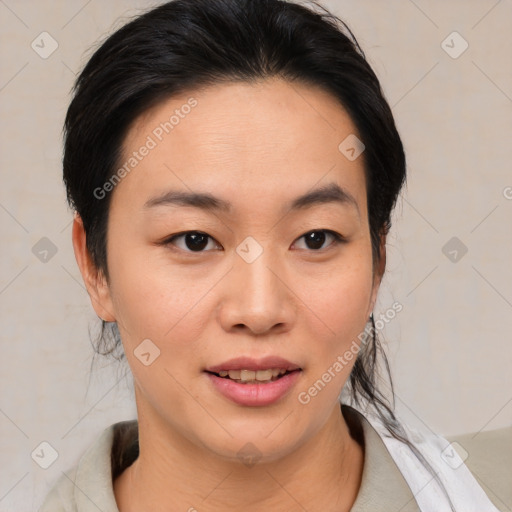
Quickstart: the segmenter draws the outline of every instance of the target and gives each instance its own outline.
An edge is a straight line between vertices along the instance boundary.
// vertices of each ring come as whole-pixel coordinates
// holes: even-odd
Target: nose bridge
[[[261,243],[252,237],[248,237],[237,246],[230,281],[228,294],[225,298],[222,317],[228,329],[236,325],[242,324],[255,332],[262,333],[278,324],[286,324],[290,322],[293,309],[285,282],[284,269],[275,250],[270,247],[270,243]]]
[[[271,247],[270,243],[258,242],[255,238],[248,236],[236,249],[237,256],[234,269],[240,282],[242,294],[242,298],[246,298],[256,309],[260,309],[265,305],[270,308],[274,300],[275,302],[280,294],[277,273],[279,273],[279,259],[276,254],[275,249]]]

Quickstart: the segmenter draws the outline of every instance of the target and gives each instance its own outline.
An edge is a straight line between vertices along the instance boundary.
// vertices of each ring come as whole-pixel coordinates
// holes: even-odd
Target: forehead
[[[348,190],[361,202],[365,201],[365,187],[363,155],[355,160],[348,159],[340,149],[340,144],[348,137],[358,136],[357,129],[344,108],[333,96],[319,87],[287,82],[280,79],[269,79],[258,83],[228,82],[174,96],[149,109],[133,123],[124,142],[122,159],[124,164],[144,147],[150,147],[142,158],[139,154],[135,167],[116,189],[114,196],[130,194],[145,200],[169,188],[210,190],[221,194],[247,198],[257,196],[261,205],[265,198],[299,195],[314,187],[333,182]]]

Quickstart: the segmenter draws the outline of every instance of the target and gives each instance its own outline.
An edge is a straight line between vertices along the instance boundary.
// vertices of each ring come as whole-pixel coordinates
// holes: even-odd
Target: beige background
[[[511,268],[512,240],[512,142],[512,4],[510,0],[426,1],[333,0],[323,2],[350,25],[382,82],[405,145],[409,167],[408,185],[398,207],[388,249],[388,271],[376,311],[385,311],[397,299],[404,308],[383,332],[392,366],[399,414],[444,435],[494,429],[512,425],[512,272]],[[36,510],[44,494],[62,472],[70,467],[103,428],[116,421],[136,417],[130,377],[100,358],[95,373],[90,374],[92,352],[88,331],[97,325],[74,259],[70,238],[71,212],[67,209],[61,177],[61,129],[72,83],[94,43],[123,22],[117,18],[133,14],[156,3],[140,0],[43,1],[0,0],[0,115],[2,119],[0,157],[0,217],[2,248],[0,279],[1,332],[0,399],[0,511]],[[43,441],[49,442],[60,455],[46,471],[33,462],[31,453]],[[43,60],[30,45],[45,30],[59,43],[56,51]],[[453,59],[443,48],[441,43],[455,30],[470,44],[465,52]],[[454,236],[469,250],[458,262],[451,262],[441,249]],[[31,250],[43,236],[51,240],[57,251],[45,264]],[[463,41],[452,35],[447,40],[451,53],[460,51]]]

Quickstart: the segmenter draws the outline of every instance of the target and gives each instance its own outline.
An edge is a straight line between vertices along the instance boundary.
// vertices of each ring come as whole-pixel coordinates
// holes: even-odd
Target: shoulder
[[[445,437],[450,442],[472,474],[496,507],[500,510],[512,510],[512,488],[510,484],[512,480],[512,426],[500,429]]]
[[[510,511],[512,503],[512,492],[509,488],[512,477],[512,429],[508,428],[482,433],[443,437],[420,425],[415,426],[400,421],[411,443],[406,444],[390,435],[386,428],[370,413],[365,419],[370,422],[371,428],[363,421],[365,442],[373,435],[374,441],[372,445],[377,448],[383,443],[386,449],[380,450],[378,466],[379,470],[383,469],[382,461],[392,458],[414,496],[408,503],[418,502],[419,507],[413,510],[426,509],[449,510],[445,507],[439,507],[439,499],[448,506],[451,500],[453,510],[474,511]],[[374,494],[374,484],[380,477],[378,473],[372,480],[370,494]],[[388,475],[396,473],[391,463],[384,471]],[[432,477],[434,471],[437,476],[438,486]],[[393,488],[392,493],[395,498],[398,492]],[[391,485],[386,485],[386,493],[391,489]],[[400,479],[394,478],[395,483]]]
[[[86,451],[75,466],[61,475],[47,494],[38,512],[85,512],[101,510],[105,512],[118,512],[113,491],[113,467],[120,468],[119,463],[126,463],[126,458],[121,458],[117,449],[121,441],[125,441],[127,435],[137,432],[137,420],[129,420],[113,424],[103,430],[96,438],[93,443]]]

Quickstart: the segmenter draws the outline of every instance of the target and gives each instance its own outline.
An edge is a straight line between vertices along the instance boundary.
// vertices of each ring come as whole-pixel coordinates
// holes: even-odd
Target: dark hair
[[[112,177],[120,164],[122,143],[130,127],[140,114],[169,97],[216,84],[235,81],[254,82],[273,77],[312,86],[319,86],[336,98],[349,114],[365,147],[364,158],[368,211],[374,266],[382,259],[379,248],[382,235],[387,235],[391,224],[390,217],[406,175],[405,153],[390,108],[384,96],[378,79],[348,26],[318,3],[310,0],[310,9],[290,1],[274,0],[173,0],[138,16],[108,37],[94,53],[76,80],[73,97],[65,118],[64,177],[69,203],[82,218],[87,238],[87,247],[95,264],[108,280],[106,237],[110,194],[100,199],[93,193]],[[375,325],[371,316],[371,332],[359,353],[349,379],[350,394],[355,403],[366,401],[373,406],[392,436],[408,444],[427,467],[428,463],[409,440],[405,431],[395,416],[393,386],[387,360],[376,335]],[[97,353],[112,354],[122,346],[116,324],[103,323],[100,338],[106,349]],[[392,405],[376,386],[378,353],[383,357],[393,399]]]

